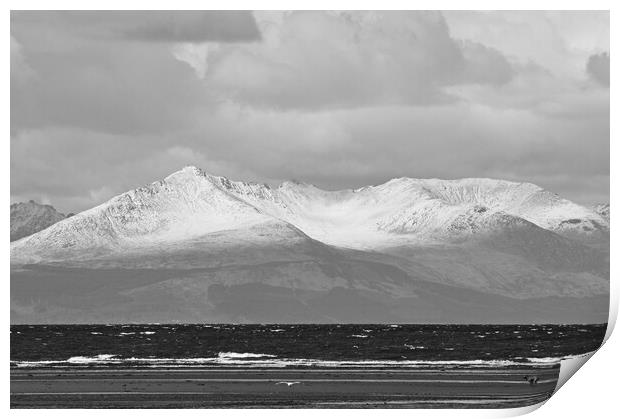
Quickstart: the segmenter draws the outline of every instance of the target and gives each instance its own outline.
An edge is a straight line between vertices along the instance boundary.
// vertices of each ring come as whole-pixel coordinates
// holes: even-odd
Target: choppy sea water
[[[133,325],[22,325],[10,326],[11,367],[114,366],[166,367],[185,366],[232,365],[275,367],[299,366],[412,365],[438,365],[499,366],[549,364],[558,362],[562,359],[594,351],[602,344],[607,324],[589,325],[325,325],[307,325],[159,324]]]

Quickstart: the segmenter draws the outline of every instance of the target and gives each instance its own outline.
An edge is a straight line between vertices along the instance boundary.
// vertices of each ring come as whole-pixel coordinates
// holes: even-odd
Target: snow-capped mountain
[[[302,310],[307,321],[340,321],[350,315],[356,321],[473,321],[484,307],[502,312],[495,321],[537,318],[565,322],[571,307],[587,304],[581,311],[596,318],[600,306],[587,305],[608,293],[608,254],[604,245],[591,246],[591,242],[608,243],[609,223],[603,216],[531,184],[488,179],[443,180],[398,178],[380,185],[340,191],[326,191],[301,182],[286,182],[275,188],[265,184],[232,181],[189,166],[160,181],[122,194],[98,206],[61,221],[40,232],[11,244],[13,308],[17,315],[34,322],[36,308],[23,302],[36,300],[42,281],[65,290],[69,283],[76,289],[117,291],[96,302],[111,300],[116,314],[102,308],[91,321],[113,319],[125,310],[132,312],[122,321],[184,321],[205,319],[256,321],[279,321],[274,298],[297,312],[299,305],[312,307]],[[509,304],[542,304],[541,299],[552,299],[553,313],[545,306],[526,316]],[[58,310],[59,320],[68,317],[64,293],[46,307],[48,313]],[[455,312],[460,294],[470,295],[481,305],[474,310],[470,303]],[[368,303],[386,308],[357,319],[356,315]],[[155,297],[160,303],[158,315],[146,308]],[[186,308],[161,309],[174,300]],[[93,302],[88,292],[80,297]],[[332,314],[324,318],[315,311]],[[304,321],[292,316],[288,321]]]
[[[450,181],[434,179],[395,179],[381,185],[341,191],[324,191],[306,183],[286,182],[275,189],[263,184],[232,181],[223,177],[209,175],[194,167],[187,167],[163,180],[122,194],[99,206],[79,214],[18,246],[25,249],[44,242],[46,247],[76,250],[125,248],[160,242],[184,240],[212,232],[239,228],[273,220],[285,221],[311,237],[327,244],[356,249],[372,249],[410,242],[423,244],[456,241],[475,235],[489,234],[510,224],[523,224],[523,220],[543,229],[572,237],[600,235],[608,232],[608,224],[604,217],[594,211],[571,202],[531,184],[485,179],[466,179]]]
[[[39,204],[32,200],[29,201],[11,204],[10,209],[10,223],[11,229],[10,236],[10,240],[14,241],[40,231],[48,227],[65,218],[65,214],[59,213],[53,206]]]
[[[75,215],[38,234],[26,238],[13,244],[12,252],[17,258],[38,255],[44,260],[48,257],[63,260],[102,255],[113,252],[123,252],[127,249],[191,239],[211,232],[244,227],[273,220],[249,205],[224,191],[196,169],[189,168],[170,175],[162,181],[121,194],[101,205]]]
[[[492,232],[498,219],[505,223],[512,217],[517,224],[521,218],[542,228],[575,238],[604,238],[609,228],[607,221],[596,212],[562,198],[533,184],[487,179],[472,179],[450,180],[398,178],[381,185],[341,191],[323,191],[311,185],[287,182],[274,190],[265,185],[231,181],[218,176],[217,181],[232,194],[260,209],[264,213],[290,222],[314,238],[333,245],[356,248],[374,248],[395,242],[412,241],[424,243],[460,239],[465,235]]]

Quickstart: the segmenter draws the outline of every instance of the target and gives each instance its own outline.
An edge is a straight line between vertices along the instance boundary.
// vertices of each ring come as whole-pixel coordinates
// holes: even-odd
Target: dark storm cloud
[[[147,42],[243,42],[257,40],[261,37],[251,12],[245,11],[15,11],[11,13],[11,26],[17,34],[25,28],[36,28],[61,31],[98,38],[137,40]]]
[[[39,48],[41,44],[23,43],[24,60],[12,62],[12,73],[17,75],[11,79],[11,124],[13,130],[59,126],[78,127],[111,133],[141,133],[165,132],[186,126],[193,110],[209,101],[204,92],[204,86],[198,82],[190,68],[173,58],[167,49],[154,44],[138,45],[132,43],[118,46],[96,42],[78,42],[73,50],[55,52]],[[28,66],[30,74],[26,74],[18,68]]]
[[[197,43],[209,41],[214,42],[243,42],[259,40],[260,34],[251,13],[242,11],[200,12],[190,11],[182,11],[178,12],[153,12],[147,15],[147,20],[143,23],[137,18],[135,27],[127,29],[123,34],[129,39],[159,42],[184,42]],[[144,15],[140,14],[136,17],[140,18]]]
[[[210,100],[204,87],[192,73],[191,68],[176,59],[170,52],[171,45],[180,42],[239,42],[260,40],[260,35],[251,12],[237,11],[208,12],[176,11],[13,11],[11,15],[11,130],[49,126],[74,126],[106,132],[128,133],[163,132],[187,126],[187,116]]]
[[[595,54],[590,56],[587,63],[586,68],[588,75],[593,79],[602,85],[608,87],[610,86],[610,57],[608,53],[604,52],[605,53]]]
[[[170,51],[172,41],[192,37],[202,40],[222,40],[237,41],[257,34],[256,26],[250,13],[223,13],[219,25],[206,25],[210,21],[217,22],[218,15],[199,12],[193,18],[191,14],[160,12],[13,12],[12,17],[11,56],[11,130],[47,127],[76,127],[108,133],[162,133],[185,127],[194,110],[210,102],[204,85],[198,81],[190,67],[174,58]],[[145,30],[153,30],[159,42],[135,42],[123,38],[129,31],[138,31],[132,37]],[[170,36],[164,37],[164,29]]]

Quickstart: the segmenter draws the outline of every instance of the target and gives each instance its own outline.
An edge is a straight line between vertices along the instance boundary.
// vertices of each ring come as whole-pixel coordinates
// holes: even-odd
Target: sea
[[[500,366],[505,367],[557,363],[564,359],[595,351],[602,344],[607,324],[567,325],[512,325],[324,324],[174,324],[77,325],[14,325],[10,327],[10,362],[12,368],[97,367],[164,367],[168,368],[193,366],[234,365],[269,367],[358,366],[409,366],[464,365],[470,367]]]

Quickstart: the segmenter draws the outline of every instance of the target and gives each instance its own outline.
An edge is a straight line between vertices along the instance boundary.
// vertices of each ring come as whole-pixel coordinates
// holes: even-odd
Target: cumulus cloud
[[[290,12],[278,16],[257,14],[258,24],[264,34],[265,42],[239,46],[227,45],[208,57],[210,69],[206,76],[207,85],[224,97],[255,106],[308,109],[370,106],[378,104],[401,104],[422,105],[455,100],[446,95],[442,87],[461,83],[500,84],[509,81],[512,75],[510,65],[500,52],[473,42],[458,42],[450,37],[449,30],[441,14],[437,12]]]
[[[451,35],[457,39],[465,39],[478,42],[501,51],[507,58],[517,60],[523,63],[533,62],[561,78],[583,78],[583,63],[593,51],[609,50],[609,11],[445,11],[443,13],[450,28]]]
[[[198,43],[200,44],[192,43],[181,43],[176,45],[172,48],[172,52],[175,58],[188,64],[195,72],[198,78],[203,79],[205,76],[208,69],[208,56],[210,51],[218,50],[220,44]]]
[[[594,80],[604,86],[609,87],[610,85],[610,58],[608,52],[603,52],[605,53],[595,54],[590,56],[587,63],[586,68],[588,75]]]
[[[230,109],[203,123],[214,130],[210,145],[212,157],[225,159],[232,155],[240,165],[271,179],[301,178],[327,188],[343,188],[373,184],[399,176],[452,178],[485,176],[523,180],[570,172],[576,179],[602,175],[609,172],[608,153],[608,119],[602,116],[597,124],[585,125],[577,118],[560,118],[516,109],[512,110],[460,103],[452,106],[438,105],[430,107],[386,106],[334,111],[281,113],[265,110]],[[591,140],[584,144],[583,137]]]

